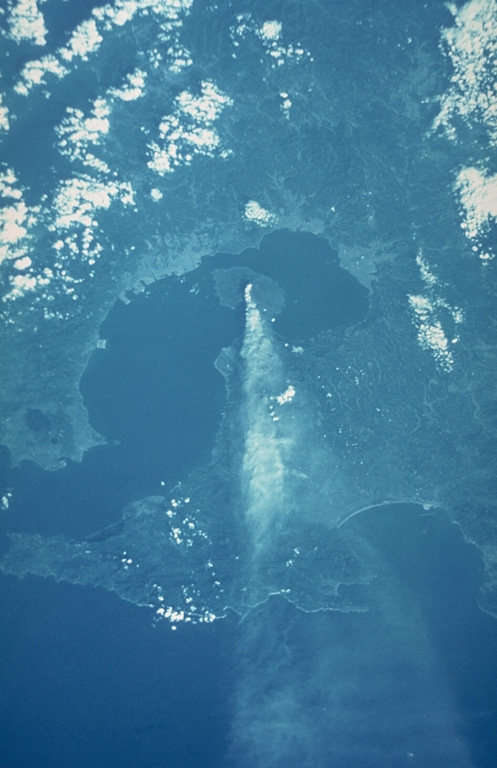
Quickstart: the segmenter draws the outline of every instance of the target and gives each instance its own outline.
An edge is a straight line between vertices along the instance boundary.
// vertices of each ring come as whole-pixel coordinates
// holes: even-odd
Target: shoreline
[[[442,510],[444,509],[443,505],[439,502],[427,501],[425,502],[418,500],[407,499],[409,500],[384,501],[369,505],[363,507],[348,514],[337,523],[337,528],[341,528],[343,525],[356,516],[364,512],[384,507],[403,505],[413,505],[422,507],[425,513],[431,514],[430,510],[438,508]]]

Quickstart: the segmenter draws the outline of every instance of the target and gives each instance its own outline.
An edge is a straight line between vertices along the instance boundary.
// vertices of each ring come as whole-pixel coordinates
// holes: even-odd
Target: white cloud
[[[215,121],[219,116],[223,108],[233,102],[224,94],[210,81],[203,81],[201,85],[201,95],[193,94],[187,90],[180,93],[176,100],[180,110],[185,115],[190,115],[195,121],[208,125]]]
[[[29,229],[36,223],[39,207],[28,207],[24,200],[22,191],[17,184],[17,180],[13,170],[8,168],[0,173],[0,196],[6,203],[0,207],[0,263],[9,260],[17,260],[23,258],[27,252],[30,238]]]
[[[102,246],[97,239],[95,229],[90,227],[84,227],[64,235],[62,239],[57,240],[52,247],[58,258],[68,265],[72,260],[85,261],[91,268],[99,258],[103,250]]]
[[[14,266],[16,270],[22,271],[29,268],[32,264],[32,260],[29,256],[25,256],[23,257],[18,259],[14,262]]]
[[[58,294],[64,294],[74,300],[78,300],[77,285],[94,275],[92,268],[103,251],[98,235],[100,225],[98,219],[99,212],[108,209],[115,202],[125,206],[135,206],[133,189],[129,183],[120,181],[115,178],[99,180],[88,175],[80,176],[60,182],[51,198],[36,206],[28,206],[24,199],[23,192],[12,169],[8,168],[0,172],[0,196],[5,203],[0,208],[0,262],[4,261],[8,266],[5,275],[9,287],[2,299],[4,303],[18,300],[30,293],[34,295],[33,301],[40,304],[44,319],[65,319],[69,313],[56,310],[50,304]],[[38,251],[44,249],[44,263],[42,267],[37,262]],[[46,257],[51,251],[53,261],[46,267]],[[88,266],[85,276],[81,276],[81,264]],[[74,271],[73,264],[77,264],[77,277]],[[33,231],[36,226],[36,248]],[[51,233],[55,233],[57,239],[53,242]]]
[[[274,224],[276,220],[276,216],[265,209],[256,201],[251,200],[245,205],[244,214],[246,219],[262,226],[269,226]]]
[[[67,180],[59,184],[53,202],[55,213],[53,224],[48,228],[53,229],[69,229],[75,226],[82,226],[90,229],[95,225],[94,216],[99,209],[108,209],[114,200],[118,200],[125,205],[134,205],[134,199],[133,190],[128,182],[107,181],[103,182],[87,176],[83,176]]]
[[[7,107],[3,103],[3,96],[0,92],[0,131],[4,131],[8,132],[10,128],[10,123],[8,115],[9,115],[9,111]]]
[[[289,385],[285,391],[276,397],[276,401],[281,405],[292,401],[296,393],[296,391],[293,385]]]
[[[55,56],[50,54],[43,57],[41,59],[28,62],[23,68],[20,74],[21,78],[14,86],[14,90],[21,95],[28,95],[30,90],[35,86],[42,85],[46,85],[45,74],[51,74],[60,79],[67,75],[69,70],[61,64]]]
[[[91,169],[96,171],[102,175],[108,175],[111,173],[111,169],[107,163],[99,158],[97,158],[94,154],[90,152],[86,152],[82,158],[83,164],[86,168]]]
[[[29,41],[39,46],[44,46],[46,43],[47,30],[45,26],[43,15],[39,9],[36,0],[18,0],[18,2],[12,7],[8,16],[8,23],[10,32],[9,37],[16,42]]]
[[[173,171],[173,163],[172,161],[174,156],[171,153],[171,146],[167,149],[160,147],[156,142],[151,142],[148,146],[150,154],[150,159],[147,163],[148,168],[149,168],[161,176],[165,174]]]
[[[0,259],[5,259],[4,272],[8,287],[3,301],[13,301],[29,294],[31,304],[39,306],[46,318],[66,318],[71,311],[56,302],[57,295],[65,294],[74,299],[78,298],[76,287],[80,281],[91,279],[98,272],[93,269],[105,246],[101,236],[101,223],[105,212],[114,207],[135,206],[133,187],[115,172],[114,158],[107,140],[113,130],[113,111],[133,110],[133,102],[146,94],[147,72],[160,65],[175,73],[193,64],[188,50],[179,44],[179,30],[193,0],[117,0],[93,10],[86,20],[69,30],[64,44],[49,54],[38,52],[23,66],[14,89],[19,94],[27,96],[38,86],[48,97],[53,79],[66,77],[84,61],[98,55],[113,56],[114,52],[102,48],[107,35],[111,36],[114,49],[123,43],[118,28],[132,19],[149,26],[160,51],[147,51],[141,65],[120,81],[115,81],[86,107],[68,109],[56,130],[58,150],[67,158],[82,163],[68,179],[68,163],[62,161],[66,171],[59,175],[60,183],[36,205],[30,205],[32,192],[21,187],[11,169],[0,169],[0,193],[3,198],[0,210]],[[157,142],[175,164],[189,163],[195,154],[222,153],[215,121],[230,100],[209,81],[204,81],[197,92],[183,91],[174,104],[174,116],[179,120],[177,141],[169,136],[169,126],[174,134],[176,127],[165,124],[163,134],[157,132]],[[27,24],[27,14],[19,10],[42,8],[42,0],[10,1]],[[15,117],[10,115],[0,94],[0,130],[7,130]],[[152,185],[151,200],[159,200],[162,193]],[[140,109],[138,104],[134,116],[140,121]],[[32,23],[29,33],[33,38],[35,27]]]
[[[27,234],[27,229],[25,225],[28,209],[24,201],[21,201],[16,204],[4,207],[0,211],[0,259],[17,257],[18,253],[13,246],[21,242]]]
[[[444,370],[448,372],[452,370],[454,365],[454,356],[451,347],[459,341],[459,336],[455,334],[453,328],[450,340],[447,336],[440,317],[444,317],[444,323],[447,323],[447,316],[452,317],[453,327],[461,324],[464,319],[463,311],[456,306],[452,306],[441,294],[444,284],[439,281],[421,250],[416,257],[416,262],[419,268],[421,277],[425,285],[425,295],[409,295],[408,299],[418,331],[418,341],[421,347],[431,352],[438,365]]]
[[[35,277],[31,275],[19,275],[14,276],[11,281],[11,284],[13,288],[13,293],[19,295],[28,291],[31,291],[35,289],[37,285],[37,281]]]
[[[231,99],[223,93],[210,81],[202,81],[199,94],[184,90],[176,97],[173,113],[163,117],[159,127],[160,142],[150,142],[148,146],[151,158],[146,165],[160,175],[174,171],[177,167],[190,163],[196,154],[212,156],[220,147],[220,138],[214,126],[224,108],[232,104]],[[227,156],[228,152],[220,150],[221,156]]]
[[[457,138],[457,117],[469,124],[474,121],[486,125],[491,144],[497,144],[497,114],[496,73],[497,51],[497,0],[472,0],[459,8],[452,3],[448,6],[454,17],[454,26],[443,30],[442,42],[451,60],[454,71],[449,89],[441,98],[441,109],[434,123],[434,129],[442,127],[451,140]]]
[[[437,319],[435,307],[427,297],[416,295],[409,295],[408,300],[414,314],[418,331],[418,341],[421,347],[430,351],[441,368],[448,372],[452,370],[454,365],[454,360],[452,352],[449,347],[449,343],[439,319]]]
[[[133,101],[143,96],[145,90],[146,72],[136,68],[135,71],[126,77],[121,88],[112,88],[108,90],[109,96],[125,101]]]
[[[292,104],[292,102],[287,92],[284,91],[279,93],[281,100],[282,98],[281,108],[285,116],[288,118],[290,117],[290,111]]]
[[[58,49],[54,54],[38,60],[28,62],[23,68],[20,81],[15,85],[15,91],[26,96],[35,85],[46,85],[45,75],[50,73],[62,78],[68,74],[74,59],[86,61],[100,49],[105,33],[129,23],[136,15],[148,16],[154,15],[160,25],[159,39],[165,42],[181,25],[194,0],[116,0],[116,2],[94,8],[91,13],[91,17],[81,22],[72,32],[66,45]],[[175,58],[170,68],[178,70],[192,63],[187,51],[180,47],[170,49]],[[124,90],[119,97],[128,100],[139,97],[138,90],[142,87],[138,81],[133,86]],[[20,0],[27,5],[36,7],[35,0]],[[155,51],[157,62],[162,56]]]
[[[418,330],[418,341],[421,347],[430,351],[439,367],[449,373],[454,367],[454,358],[451,346],[457,343],[460,337],[456,335],[448,338],[441,322],[437,315],[440,308],[447,310],[452,316],[453,321],[457,325],[463,321],[463,313],[457,308],[452,307],[446,302],[440,299],[433,300],[425,296],[411,294],[408,298]]]
[[[21,298],[27,293],[32,293],[40,289],[45,289],[52,282],[53,272],[49,269],[44,269],[41,274],[36,274],[32,272],[21,274],[17,273],[9,277],[10,290],[3,298],[3,302],[14,301]]]
[[[121,27],[131,21],[136,14],[141,13],[145,15],[151,13],[162,17],[164,21],[176,21],[192,7],[193,0],[116,0],[115,4],[98,7],[93,10],[93,16],[104,23],[104,29],[108,29],[113,26],[117,26]]]
[[[22,199],[22,190],[16,187],[17,181],[14,171],[10,168],[4,168],[6,169],[0,172],[0,197],[7,198]]]
[[[65,61],[71,62],[74,57],[79,57],[84,61],[88,60],[89,55],[95,52],[99,48],[103,38],[99,31],[95,19],[89,19],[80,23],[73,32],[69,40],[67,45],[60,49],[59,54]]]
[[[428,287],[433,287],[437,285],[438,281],[436,277],[431,270],[429,265],[427,261],[423,255],[422,251],[419,251],[416,257],[416,262],[419,268],[421,276],[423,280]]]
[[[282,24],[278,21],[267,21],[259,27],[254,27],[254,32],[262,41],[267,54],[274,60],[273,66],[281,66],[288,60],[292,60],[297,61],[305,57],[312,61],[310,53],[306,51],[299,43],[284,45],[281,43],[282,31]]]
[[[181,47],[173,48],[175,47],[170,47],[167,52],[168,56],[173,58],[168,67],[169,71],[176,74],[189,67],[194,63],[188,50]]]
[[[94,146],[99,144],[104,136],[109,132],[110,124],[109,119],[110,107],[105,99],[98,98],[93,103],[87,117],[80,109],[68,108],[66,116],[55,130],[59,138],[58,146],[61,154],[70,156],[71,160],[78,159],[84,162],[89,158],[89,165],[96,167],[93,161],[98,160],[92,155],[88,155],[88,148],[90,144]],[[105,169],[105,165],[101,169]]]
[[[259,29],[259,35],[263,38],[268,41],[276,41],[280,39],[282,30],[282,23],[278,21],[265,21]]]
[[[261,24],[254,21],[250,14],[240,14],[236,17],[237,23],[231,27],[230,34],[233,45],[235,49],[239,48],[244,38],[249,34],[259,39],[262,43],[264,53],[272,59],[272,68],[283,66],[286,62],[298,62],[302,59],[313,60],[311,54],[303,48],[299,42],[286,45],[282,44],[282,23],[277,20],[269,20]],[[287,115],[291,103],[288,99],[285,106]],[[238,53],[232,53],[235,59]]]
[[[464,168],[459,173],[456,182],[456,188],[461,206],[462,218],[461,226],[469,240],[473,242],[473,249],[483,260],[495,257],[495,252],[484,248],[481,241],[487,233],[492,222],[497,223],[497,174],[489,175],[475,168]]]

